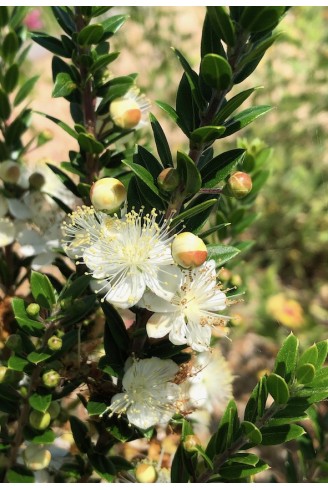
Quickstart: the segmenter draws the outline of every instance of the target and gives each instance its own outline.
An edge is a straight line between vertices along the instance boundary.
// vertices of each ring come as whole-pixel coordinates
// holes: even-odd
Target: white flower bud
[[[24,450],[23,455],[24,461],[27,468],[33,471],[38,471],[48,467],[51,460],[51,452],[40,445],[30,445]]]
[[[136,478],[139,483],[152,483],[156,482],[157,478],[157,474],[156,470],[153,465],[145,463],[140,463],[136,468],[135,472]]]
[[[11,184],[16,184],[18,181],[20,177],[21,173],[20,166],[16,162],[9,160],[7,160],[0,163],[0,178],[5,182]]]
[[[206,260],[208,255],[207,249],[205,243],[200,238],[193,234],[189,232],[183,232],[175,237],[172,243],[172,254],[173,258],[178,265],[185,268],[194,267],[198,267],[202,265]]]
[[[119,208],[126,199],[126,190],[124,186],[118,179],[112,178],[104,178],[95,182],[92,186],[90,192],[90,198],[93,205],[95,209],[111,213],[119,209]]]
[[[126,98],[122,97],[114,100],[110,105],[109,113],[114,123],[118,126],[124,129],[133,129],[138,125],[141,120],[142,116],[142,112],[137,101],[130,98]]]

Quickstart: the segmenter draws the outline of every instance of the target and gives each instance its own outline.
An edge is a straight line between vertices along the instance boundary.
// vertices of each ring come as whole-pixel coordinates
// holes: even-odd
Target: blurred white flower
[[[60,228],[59,222],[43,233],[39,230],[31,229],[26,226],[20,230],[17,236],[17,240],[20,245],[20,252],[25,257],[34,257],[31,264],[32,269],[38,270],[47,265],[50,265],[58,255],[54,250],[55,248],[59,248]]]
[[[7,218],[0,218],[0,247],[4,247],[14,242],[16,235],[16,228],[13,222]]]
[[[183,277],[179,288],[170,301],[165,301],[151,292],[147,291],[139,304],[154,312],[147,324],[147,332],[149,337],[156,338],[161,338],[168,334],[171,342],[176,345],[188,344],[193,350],[201,352],[209,349],[212,329],[214,327],[221,336],[227,332],[226,326],[226,320],[230,318],[216,312],[226,309],[226,295],[216,283],[215,260],[211,260],[206,262],[201,266],[192,270],[182,270]]]
[[[133,87],[122,97],[113,100],[110,105],[109,112],[114,123],[118,126],[124,129],[138,129],[146,125],[151,104],[149,100],[143,95],[137,87]]]
[[[154,209],[149,214],[143,215],[143,209],[138,214],[133,210],[125,215],[122,219],[112,219],[107,226],[102,226],[100,232],[98,241],[85,250],[83,257],[85,263],[92,272],[92,277],[99,280],[100,288],[97,293],[103,291],[105,300],[120,308],[129,308],[138,303],[147,287],[156,295],[168,300],[172,298],[181,280],[181,271],[174,263],[171,253],[170,246],[172,238],[169,234],[168,224],[165,219],[160,225],[155,221],[158,215]]]
[[[124,392],[114,395],[112,402],[106,411],[111,411],[111,415],[116,414],[120,415],[126,413],[129,422],[139,428],[145,430],[158,424],[166,424],[177,410],[177,405],[180,395],[180,387],[173,382],[175,376],[179,370],[179,366],[169,359],[164,360],[156,357],[137,360],[128,359],[126,367],[126,371],[122,381]]]

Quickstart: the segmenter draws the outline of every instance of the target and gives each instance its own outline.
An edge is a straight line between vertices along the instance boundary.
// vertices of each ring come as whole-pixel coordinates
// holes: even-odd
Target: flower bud
[[[36,471],[41,470],[48,467],[51,460],[51,452],[40,445],[36,445],[32,444],[25,449],[23,453],[23,457],[26,467],[32,471]]]
[[[106,212],[112,213],[119,209],[119,208],[126,199],[126,190],[123,184],[118,180],[114,178],[103,178],[94,183],[91,188],[90,193],[90,198],[93,205],[96,210],[100,210]]]
[[[54,335],[55,336],[53,336],[49,338],[47,344],[49,349],[53,351],[57,351],[61,349],[62,345],[62,339]]]
[[[183,440],[183,445],[184,449],[188,452],[197,452],[197,446],[201,446],[201,443],[199,438],[195,435],[191,434],[186,436],[184,442]]]
[[[22,338],[17,334],[13,334],[8,337],[8,338],[5,345],[6,345],[6,347],[14,351],[14,352],[18,352],[22,350]]]
[[[57,387],[60,381],[60,376],[58,372],[54,370],[48,370],[50,371],[46,371],[42,376],[42,380],[44,385],[49,388],[53,388]]]
[[[141,120],[142,116],[142,112],[139,105],[136,100],[129,98],[123,98],[123,97],[114,100],[111,102],[109,112],[112,119],[115,124],[121,128],[126,129],[133,129],[138,125]]]
[[[136,468],[135,472],[136,478],[139,483],[152,483],[156,482],[157,478],[157,474],[156,470],[153,465],[146,463],[140,463]]]
[[[29,178],[29,180],[30,188],[34,190],[40,190],[46,182],[44,177],[41,173],[37,172],[34,172]]]
[[[16,184],[18,181],[20,177],[21,173],[20,166],[15,161],[7,160],[0,163],[0,178],[5,182],[11,184]]]
[[[49,426],[51,419],[51,415],[47,412],[43,413],[36,410],[32,410],[30,413],[29,418],[29,423],[31,427],[37,430],[44,430]]]
[[[242,172],[238,171],[231,176],[228,181],[227,186],[229,194],[237,199],[242,199],[250,193],[252,189],[252,180],[249,174]]]
[[[163,191],[167,192],[171,192],[175,190],[178,186],[179,184],[179,176],[178,171],[174,168],[165,168],[159,175],[157,179],[157,181],[159,188]]]
[[[60,413],[61,409],[60,404],[56,401],[52,401],[47,410],[52,420],[56,419]]]
[[[39,305],[35,303],[32,303],[27,306],[26,311],[29,317],[33,318],[37,317],[40,311],[40,307]]]
[[[206,261],[208,254],[206,246],[204,242],[200,238],[193,234],[189,232],[183,232],[175,237],[172,243],[172,256],[176,263],[182,267],[186,268],[193,267],[197,267],[201,265]]]

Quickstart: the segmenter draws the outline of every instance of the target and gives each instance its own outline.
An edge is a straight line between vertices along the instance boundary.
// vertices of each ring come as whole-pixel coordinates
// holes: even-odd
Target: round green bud
[[[13,334],[8,337],[8,338],[5,345],[6,345],[6,347],[14,351],[14,352],[23,350],[22,349],[22,338],[17,334]]]
[[[48,370],[50,371],[46,371],[42,376],[42,380],[44,385],[49,388],[53,388],[57,387],[60,381],[60,376],[58,372],[54,370]]]
[[[61,406],[60,405],[57,401],[53,401],[48,408],[48,413],[49,413],[52,420],[56,419],[59,415],[61,410]]]
[[[62,339],[54,335],[55,336],[50,337],[48,340],[47,344],[49,349],[53,351],[57,351],[61,349],[62,347]]]
[[[31,444],[25,449],[23,453],[23,457],[25,464],[27,468],[33,471],[38,471],[48,467],[51,460],[51,455],[50,451],[46,449],[41,445],[37,445]]]
[[[27,306],[26,311],[29,317],[34,318],[38,316],[40,311],[40,307],[39,305],[35,303],[32,303]]]
[[[29,423],[31,427],[37,430],[44,430],[49,426],[51,419],[51,415],[47,412],[43,413],[36,410],[32,410],[30,413],[29,418]]]
[[[135,474],[136,478],[139,483],[152,483],[156,482],[157,478],[157,473],[155,468],[153,465],[146,463],[141,463],[136,467]]]
[[[197,452],[197,446],[201,446],[201,444],[200,440],[197,436],[192,434],[193,435],[187,435],[184,440],[183,442],[183,446],[186,451],[189,452]]]
[[[227,187],[229,194],[237,199],[241,199],[247,196],[251,192],[252,188],[252,180],[249,174],[240,171],[233,174],[228,180]]]
[[[175,168],[166,168],[160,173],[157,179],[157,182],[160,189],[165,192],[171,192],[175,190],[178,186],[180,180],[178,172]]]

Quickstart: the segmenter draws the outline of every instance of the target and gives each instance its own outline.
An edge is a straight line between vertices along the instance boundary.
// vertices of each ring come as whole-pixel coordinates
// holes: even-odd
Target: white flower
[[[219,411],[222,412],[228,402],[232,397],[232,385],[233,377],[226,361],[217,347],[210,352],[206,352],[200,353],[197,357],[197,363],[194,369],[195,375],[190,377],[190,382],[189,395],[191,404],[196,408],[205,409],[210,413]]]
[[[181,345],[186,343],[196,351],[204,351],[209,349],[212,328],[217,328],[222,335],[226,333],[225,322],[229,317],[216,313],[226,308],[226,296],[216,283],[215,261],[211,260],[206,262],[201,266],[192,270],[182,270],[183,278],[179,289],[170,301],[163,301],[150,292],[146,292],[140,305],[154,312],[147,324],[147,332],[149,337],[156,338],[161,338],[168,334],[171,342],[176,345]]]
[[[171,300],[181,280],[181,271],[174,263],[171,253],[170,246],[172,239],[169,235],[168,223],[165,219],[160,225],[155,221],[158,215],[154,209],[150,214],[143,215],[143,210],[139,214],[132,210],[121,219],[115,218],[108,222],[108,226],[102,226],[98,241],[85,250],[83,257],[85,263],[92,272],[93,278],[98,279],[101,287],[98,292],[103,291],[106,300],[116,306],[122,308],[130,308],[139,302],[147,287],[156,295],[167,300]]]
[[[178,365],[171,360],[165,360],[155,357],[149,359],[133,360],[131,365],[127,369],[122,381],[124,392],[116,395],[112,398],[112,402],[106,411],[111,411],[111,414],[116,414],[120,415],[126,413],[129,422],[139,428],[145,430],[157,424],[167,424],[176,410],[176,405],[179,401],[180,391],[179,386],[172,382],[179,369]],[[130,358],[127,363],[131,362]]]
[[[140,91],[137,87],[133,87],[122,97],[115,99],[111,102],[109,110],[111,118],[116,125],[124,129],[138,129],[146,125],[149,111],[151,105],[149,101]]]
[[[47,230],[45,234],[35,229],[32,229],[26,226],[22,227],[17,236],[17,240],[20,245],[20,252],[25,257],[34,257],[31,264],[32,269],[38,270],[47,265],[50,265],[58,255],[58,254],[52,250],[59,247],[59,239],[60,231],[59,224],[57,223]]]
[[[0,218],[0,247],[4,247],[11,244],[15,240],[16,234],[16,228],[13,222],[11,221],[7,218]]]

